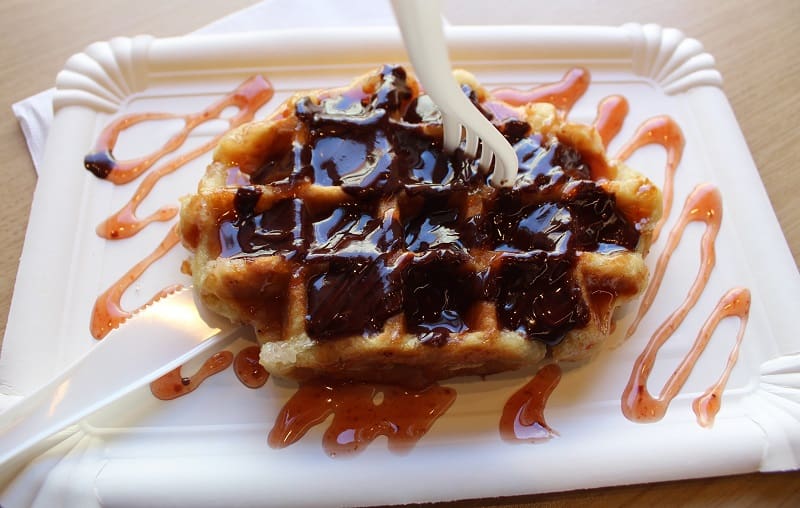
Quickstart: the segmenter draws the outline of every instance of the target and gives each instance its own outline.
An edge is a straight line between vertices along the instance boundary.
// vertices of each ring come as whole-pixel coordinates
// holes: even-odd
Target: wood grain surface
[[[514,24],[600,24],[617,25],[628,22],[653,23],[676,28],[701,41],[716,60],[724,79],[724,89],[733,107],[795,260],[800,256],[800,172],[795,166],[800,159],[800,144],[795,123],[800,117],[800,95],[796,92],[800,76],[800,2],[796,0],[674,0],[670,2],[615,0],[562,0],[551,2],[461,2],[447,1],[445,14],[453,24],[474,23],[486,18],[481,13],[490,13],[493,21]],[[3,0],[0,4],[0,62],[3,68],[0,83],[0,143],[4,160],[0,202],[3,208],[0,235],[0,321],[5,326],[36,179],[23,137],[10,109],[11,104],[49,87],[66,59],[92,42],[117,36],[147,33],[156,36],[182,35],[246,6],[255,0],[229,0],[222,2],[183,0],[42,0]],[[500,499],[461,501],[447,506],[559,507],[564,506],[800,506],[800,471],[715,478]],[[52,213],[59,213],[55,202]]]

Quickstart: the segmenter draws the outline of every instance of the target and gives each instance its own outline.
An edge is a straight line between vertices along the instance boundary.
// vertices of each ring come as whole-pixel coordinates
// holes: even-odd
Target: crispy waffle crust
[[[388,382],[417,385],[462,374],[486,374],[515,369],[550,358],[559,362],[580,362],[589,359],[612,330],[613,309],[642,291],[648,275],[643,259],[661,209],[661,193],[647,178],[605,155],[600,135],[590,126],[566,123],[551,104],[540,103],[514,107],[495,99],[468,72],[455,72],[466,92],[515,147],[521,164],[513,189],[494,190],[463,153],[442,154],[440,115],[404,68],[387,66],[359,78],[348,87],[294,95],[269,118],[235,128],[221,141],[196,194],[184,198],[179,225],[183,242],[193,253],[189,265],[198,294],[207,306],[237,323],[252,325],[262,343],[261,362],[273,375],[301,380],[316,378]]]

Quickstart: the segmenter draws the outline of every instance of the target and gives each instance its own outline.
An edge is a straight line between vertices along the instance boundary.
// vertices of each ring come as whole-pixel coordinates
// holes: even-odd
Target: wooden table
[[[800,74],[800,33],[795,26],[800,20],[800,2],[793,0],[727,0],[674,0],[670,2],[653,2],[560,0],[551,2],[518,2],[530,6],[526,15],[498,12],[497,2],[487,2],[465,9],[454,0],[446,5],[446,16],[455,24],[474,22],[483,8],[498,22],[533,24],[600,24],[617,25],[631,21],[675,27],[700,40],[717,61],[717,67],[725,78],[724,89],[735,111],[795,259],[800,255],[800,208],[795,197],[800,195],[800,173],[795,166],[800,160],[800,144],[796,126],[800,113],[800,96],[797,91]],[[193,0],[109,0],[102,2],[87,0],[51,0],[32,2],[25,0],[5,0],[0,3],[0,61],[3,70],[0,91],[0,141],[4,162],[0,201],[5,209],[0,226],[0,319],[4,330],[36,178],[22,135],[11,112],[11,104],[53,85],[55,76],[67,58],[95,40],[105,40],[114,36],[147,33],[157,36],[182,35],[249,4],[255,0],[228,0],[224,2],[197,2]],[[763,505],[800,506],[800,471],[777,474],[758,474],[502,499],[457,502],[451,506],[526,506],[709,505],[740,506]]]

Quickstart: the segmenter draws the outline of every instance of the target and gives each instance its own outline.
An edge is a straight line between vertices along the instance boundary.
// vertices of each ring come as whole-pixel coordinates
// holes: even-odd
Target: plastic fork
[[[484,172],[489,172],[494,164],[490,182],[495,187],[510,186],[514,183],[518,169],[517,155],[513,148],[503,136],[469,100],[454,80],[443,33],[440,0],[392,0],[394,13],[402,34],[406,50],[422,86],[441,112],[444,135],[444,149],[449,152],[456,150],[464,141],[464,155],[475,160],[480,147],[479,168]]]

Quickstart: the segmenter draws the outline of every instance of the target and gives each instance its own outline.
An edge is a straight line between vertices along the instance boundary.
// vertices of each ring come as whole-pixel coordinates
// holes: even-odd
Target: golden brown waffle
[[[618,162],[607,160],[599,135],[591,126],[566,123],[552,105],[541,103],[516,108],[495,99],[466,72],[455,73],[466,92],[516,148],[521,166],[513,189],[493,190],[461,152],[442,154],[439,113],[403,68],[386,66],[344,88],[299,94],[286,101],[271,118],[238,127],[222,140],[196,194],[183,199],[180,227],[183,242],[193,253],[190,266],[196,288],[206,306],[238,323],[252,325],[262,343],[261,362],[273,375],[302,380],[318,377],[418,384],[463,374],[489,374],[537,363],[549,356],[562,363],[588,360],[611,330],[613,309],[645,287],[648,272],[642,259],[661,210],[661,193],[647,178]]]

